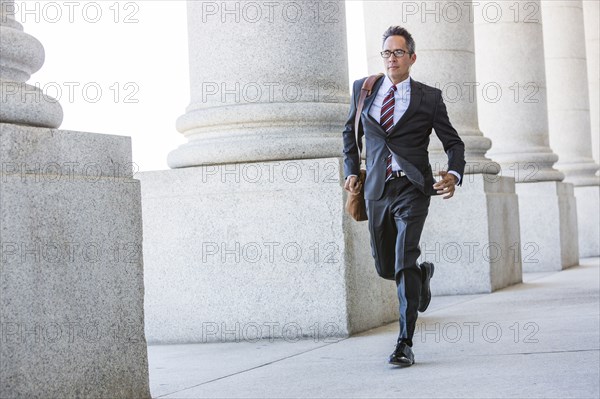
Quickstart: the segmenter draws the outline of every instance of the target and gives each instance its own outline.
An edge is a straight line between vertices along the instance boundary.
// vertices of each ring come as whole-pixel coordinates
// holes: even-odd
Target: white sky
[[[27,83],[42,87],[46,93],[60,99],[65,116],[60,129],[132,136],[133,160],[141,171],[167,169],[166,154],[187,140],[175,128],[176,119],[184,113],[190,99],[187,35],[186,2],[178,0],[94,1],[32,1],[14,0],[17,10],[16,19],[23,24],[24,30],[38,39],[44,45],[46,56],[45,64]],[[348,26],[353,26],[348,35],[350,82],[367,74],[362,17],[362,1],[348,1],[346,7]],[[22,13],[26,6],[30,13]]]

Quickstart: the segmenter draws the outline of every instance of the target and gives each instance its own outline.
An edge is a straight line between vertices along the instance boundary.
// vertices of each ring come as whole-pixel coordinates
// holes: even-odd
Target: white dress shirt
[[[397,89],[395,93],[395,99],[393,119],[393,124],[400,120],[408,108],[410,101],[410,95],[411,91],[410,84],[410,77],[409,77],[396,85]],[[373,117],[380,124],[381,110],[384,100],[393,85],[391,80],[386,75],[375,98],[369,111],[369,115]],[[392,157],[392,171],[397,171],[401,170],[400,166],[397,163],[395,157]]]

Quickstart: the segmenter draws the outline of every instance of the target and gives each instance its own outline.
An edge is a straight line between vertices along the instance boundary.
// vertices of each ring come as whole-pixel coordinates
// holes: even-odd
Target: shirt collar
[[[406,79],[396,84],[398,94],[399,93],[404,93],[410,91],[410,77],[409,75]],[[385,78],[383,83],[382,84],[382,88],[384,92],[388,92],[393,85],[392,81],[391,81],[387,75],[385,75]]]

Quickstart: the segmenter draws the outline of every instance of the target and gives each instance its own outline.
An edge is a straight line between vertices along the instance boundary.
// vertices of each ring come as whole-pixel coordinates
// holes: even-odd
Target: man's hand
[[[359,193],[361,188],[361,184],[357,177],[353,175],[353,176],[348,177],[345,182],[344,189],[349,192],[353,194],[357,194]]]
[[[445,171],[440,171],[439,175],[443,178],[432,186],[436,190],[437,194],[444,194],[443,199],[448,199],[452,197],[455,190],[455,186],[458,182],[458,178],[456,176]]]

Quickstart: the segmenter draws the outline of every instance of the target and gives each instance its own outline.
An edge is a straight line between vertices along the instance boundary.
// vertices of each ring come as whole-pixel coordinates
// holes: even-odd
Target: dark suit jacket
[[[428,155],[429,138],[433,128],[441,141],[448,158],[448,170],[453,170],[463,176],[465,167],[464,152],[464,144],[450,123],[440,90],[410,79],[411,91],[409,106],[405,113],[387,135],[380,124],[369,115],[369,110],[385,77],[381,77],[374,85],[370,95],[366,97],[359,127],[359,137],[366,136],[366,162],[367,176],[365,184],[365,200],[377,200],[381,198],[385,184],[386,159],[391,150],[397,162],[405,173],[408,179],[426,195],[434,195],[435,191],[432,187],[434,181]],[[354,129],[355,114],[362,85],[366,78],[354,82],[349,115],[343,132],[344,154],[344,171],[345,177],[353,174],[358,176],[360,165]]]

